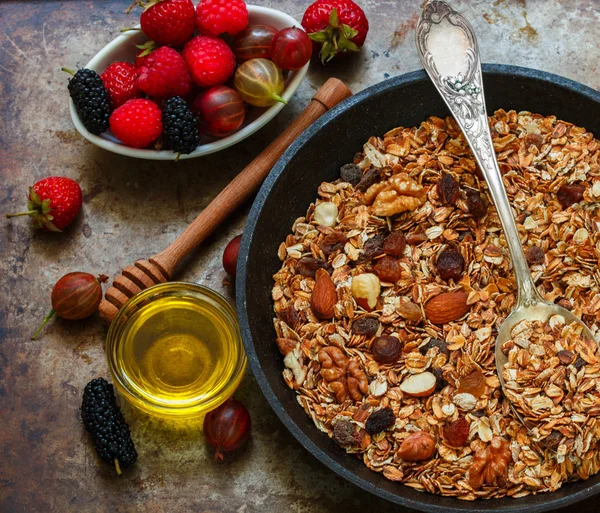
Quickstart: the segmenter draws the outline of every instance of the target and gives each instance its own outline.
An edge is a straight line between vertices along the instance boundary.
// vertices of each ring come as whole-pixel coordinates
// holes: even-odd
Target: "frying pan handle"
[[[296,120],[227,185],[172,244],[149,261],[159,266],[165,275],[170,279],[179,263],[196,247],[203,241],[232,213],[251,196],[255,193],[279,158],[290,145],[301,133],[324,113],[352,95],[348,87],[338,79],[330,78],[316,93],[308,105]]]

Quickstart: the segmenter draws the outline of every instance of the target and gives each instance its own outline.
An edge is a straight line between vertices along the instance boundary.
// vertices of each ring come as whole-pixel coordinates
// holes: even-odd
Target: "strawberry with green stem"
[[[50,176],[39,181],[29,188],[27,211],[13,214],[6,214],[6,218],[29,215],[33,218],[35,227],[49,231],[60,232],[72,222],[82,207],[82,192],[80,186],[72,179],[65,177]]]

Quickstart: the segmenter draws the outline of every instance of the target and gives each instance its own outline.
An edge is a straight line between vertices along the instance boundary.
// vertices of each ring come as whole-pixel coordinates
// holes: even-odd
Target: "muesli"
[[[517,419],[502,394],[493,356],[496,330],[515,305],[516,287],[502,230],[485,183],[454,119],[431,117],[416,128],[398,128],[368,141],[353,162],[340,168],[340,180],[320,184],[318,197],[278,249],[283,267],[275,274],[273,292],[277,344],[283,356],[285,380],[315,425],[348,452],[360,456],[369,468],[415,489],[463,499],[514,497],[558,489],[565,481],[588,478],[600,469],[598,438],[583,438],[581,428],[588,420],[588,413],[572,415],[573,436],[557,441],[567,448],[558,452],[535,439]],[[534,279],[542,296],[563,306],[585,321],[596,337],[600,316],[599,227],[600,169],[600,142],[584,129],[550,116],[499,110],[489,119],[494,145]],[[594,364],[583,372],[569,373],[573,391],[584,385],[592,397],[599,396]]]

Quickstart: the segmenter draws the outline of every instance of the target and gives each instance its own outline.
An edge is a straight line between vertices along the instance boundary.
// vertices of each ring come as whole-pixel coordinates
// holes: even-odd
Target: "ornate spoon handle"
[[[519,235],[494,151],[485,104],[478,44],[473,30],[468,21],[442,0],[431,0],[425,5],[416,28],[416,42],[421,61],[430,78],[447,105],[461,129],[484,175],[501,222],[512,259],[518,288],[518,305],[530,305],[543,301],[537,291],[524,255]]]

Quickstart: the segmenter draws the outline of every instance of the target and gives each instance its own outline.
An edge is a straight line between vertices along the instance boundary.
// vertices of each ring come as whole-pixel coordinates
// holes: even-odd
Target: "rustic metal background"
[[[85,200],[82,214],[64,234],[33,233],[26,218],[3,222],[0,238],[0,512],[198,512],[225,513],[264,512],[325,513],[399,510],[365,495],[324,469],[289,435],[270,410],[250,374],[236,393],[249,407],[253,421],[253,437],[248,448],[219,466],[205,445],[198,420],[181,425],[152,420],[126,409],[140,457],[136,466],[117,479],[113,470],[98,462],[82,429],[78,411],[82,389],[92,377],[107,375],[103,352],[105,329],[97,318],[69,323],[58,320],[48,326],[39,342],[28,338],[48,310],[51,286],[64,273],[77,270],[114,275],[127,264],[163,249],[240,170],[289,123],[328,76],[334,75],[347,81],[355,92],[391,76],[420,68],[412,37],[421,0],[361,0],[373,27],[363,51],[355,58],[323,68],[315,62],[293,101],[268,127],[238,146],[210,157],[177,163],[144,162],[114,155],[89,144],[74,131],[68,112],[67,77],[59,67],[83,65],[123,27],[133,24],[136,18],[123,14],[130,0],[0,1],[0,212],[16,211],[24,207],[27,188],[37,179],[53,174],[71,176],[81,184]],[[458,0],[452,3],[470,19],[480,37],[482,61],[523,65],[560,74],[600,90],[600,0]],[[177,277],[206,284],[233,298],[219,260],[227,240],[242,230],[246,211],[241,211],[197,252]],[[282,9],[300,19],[310,0],[255,0],[259,4]],[[581,512],[595,510],[593,498],[581,507]]]

